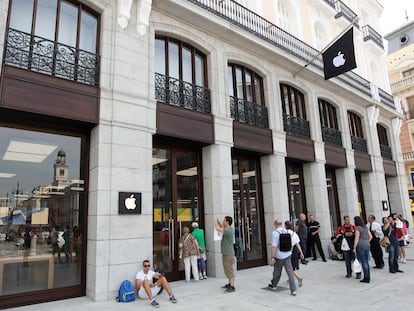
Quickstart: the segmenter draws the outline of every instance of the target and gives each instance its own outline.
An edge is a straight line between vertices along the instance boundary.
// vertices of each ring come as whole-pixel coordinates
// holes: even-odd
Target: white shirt
[[[375,237],[380,238],[384,237],[383,236],[382,228],[380,224],[374,221],[375,222],[370,223],[368,222],[367,226],[370,231],[371,229],[371,232],[374,232],[375,236]]]
[[[142,281],[147,280],[151,283],[152,283],[153,277],[155,273],[155,272],[151,270],[150,269],[146,275],[143,270],[142,270],[138,272],[136,276],[136,279],[138,279]]]

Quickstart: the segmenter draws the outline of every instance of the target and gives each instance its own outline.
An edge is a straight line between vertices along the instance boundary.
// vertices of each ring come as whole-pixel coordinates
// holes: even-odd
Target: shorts
[[[404,247],[405,245],[405,241],[403,240],[399,240],[399,245],[400,247]]]
[[[226,278],[230,279],[235,277],[233,266],[234,262],[234,256],[232,255],[223,255],[222,258],[224,271]]]
[[[146,293],[144,288],[141,284],[141,286],[138,292],[138,297],[141,299],[147,299],[149,298]],[[150,288],[153,297],[157,296],[161,291],[162,287],[158,287],[156,284],[155,286]]]

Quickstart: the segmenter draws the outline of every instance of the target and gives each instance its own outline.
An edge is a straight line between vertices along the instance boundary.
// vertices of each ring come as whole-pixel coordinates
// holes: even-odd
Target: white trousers
[[[197,255],[193,255],[191,256],[185,257],[183,258],[185,269],[185,279],[188,283],[190,281],[191,275],[191,269],[194,278],[197,282],[199,280],[199,276],[198,269],[197,260],[198,256]]]

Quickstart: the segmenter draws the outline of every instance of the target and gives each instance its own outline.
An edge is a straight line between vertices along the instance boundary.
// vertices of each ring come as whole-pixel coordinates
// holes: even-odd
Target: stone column
[[[202,152],[203,164],[204,215],[206,227],[205,234],[207,253],[207,267],[209,275],[215,277],[224,277],[221,255],[220,241],[215,242],[213,238],[214,226],[214,220],[217,215],[221,222],[224,216],[234,216],[232,184],[232,161],[231,157],[232,137],[232,119],[219,117],[215,117],[216,127],[216,144],[204,147]]]

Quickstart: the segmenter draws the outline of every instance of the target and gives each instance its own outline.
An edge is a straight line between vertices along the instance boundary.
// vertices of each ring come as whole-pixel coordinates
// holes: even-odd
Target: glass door
[[[298,163],[286,163],[287,177],[287,181],[289,201],[290,218],[293,220],[298,219],[300,214],[303,213],[307,216],[306,202],[305,195],[303,178],[302,165]]]
[[[259,171],[259,162],[255,159],[249,159],[238,157],[233,157],[232,164],[234,220],[235,234],[235,254],[237,258],[237,263],[238,269],[243,269],[260,265],[265,264],[266,256],[265,243],[264,238],[262,197],[261,193]]]
[[[182,230],[184,226],[191,228],[191,222],[200,220],[201,209],[200,194],[200,153],[197,151],[187,150],[170,147],[162,147],[160,148],[153,148],[153,156],[152,160],[153,168],[153,231],[154,267],[166,273],[170,280],[176,280],[182,278],[184,267],[182,262],[178,257],[178,240],[182,234]]]

